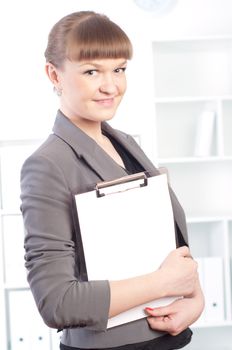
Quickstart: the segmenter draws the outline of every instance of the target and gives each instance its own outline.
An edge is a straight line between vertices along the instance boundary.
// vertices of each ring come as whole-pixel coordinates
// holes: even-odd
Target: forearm
[[[165,293],[164,287],[159,282],[161,273],[158,269],[157,271],[140,276],[119,281],[110,281],[110,290],[111,296],[109,313],[109,317],[112,317],[131,308],[159,298],[163,297]]]
[[[189,258],[189,251],[187,247],[182,247],[171,252],[167,257],[158,270],[141,276],[120,281],[110,281],[111,299],[109,313],[110,317],[114,316],[133,307],[164,297],[178,296],[185,296],[187,297],[194,293],[201,293],[200,285],[197,284],[197,289],[196,286],[196,282],[198,278],[197,271],[197,265],[193,260]]]

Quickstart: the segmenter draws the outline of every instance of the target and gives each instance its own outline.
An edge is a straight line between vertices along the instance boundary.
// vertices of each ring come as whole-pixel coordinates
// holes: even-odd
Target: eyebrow
[[[90,65],[93,66],[97,68],[100,68],[105,65],[101,64],[99,64],[94,61],[87,61],[82,63],[78,66],[81,67],[86,65]],[[125,60],[123,61],[118,63],[116,66],[122,66],[126,64],[127,64],[127,60]]]

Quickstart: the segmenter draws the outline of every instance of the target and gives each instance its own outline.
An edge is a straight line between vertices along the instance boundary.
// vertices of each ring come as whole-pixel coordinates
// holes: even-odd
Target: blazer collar
[[[78,158],[82,158],[98,175],[102,181],[106,181],[121,177],[126,176],[127,172],[116,163],[95,141],[80,129],[77,127],[59,110],[57,113],[56,119],[53,128],[53,132],[73,149]],[[102,129],[119,141],[138,161],[143,167],[153,175],[155,175],[159,173],[145,155],[135,147],[128,137],[116,131],[107,123],[103,121],[102,125]]]

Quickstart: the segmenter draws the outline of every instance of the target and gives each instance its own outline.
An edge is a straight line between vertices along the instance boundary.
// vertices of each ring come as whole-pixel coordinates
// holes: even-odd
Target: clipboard
[[[163,174],[148,178],[143,172],[120,178],[116,180],[98,183],[93,191],[75,195],[75,199],[87,272],[88,280],[120,280],[148,273],[157,269],[170,251],[176,248],[174,219],[168,185],[167,175]],[[112,327],[146,317],[144,310],[146,306],[155,307],[167,305],[178,298],[168,297],[149,302],[144,305],[140,305],[109,319],[107,328]]]

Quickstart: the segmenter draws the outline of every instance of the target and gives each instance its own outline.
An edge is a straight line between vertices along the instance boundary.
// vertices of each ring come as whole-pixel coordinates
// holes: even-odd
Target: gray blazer
[[[78,128],[58,110],[52,134],[48,138],[24,163],[21,173],[21,207],[26,232],[25,241],[25,258],[28,271],[28,281],[39,311],[45,323],[51,328],[64,328],[61,342],[68,346],[88,348],[119,346],[125,344],[145,341],[162,335],[161,333],[151,330],[148,326],[146,319],[139,320],[125,325],[106,330],[110,299],[109,281],[79,281],[75,256],[79,246],[76,242],[72,214],[72,205],[73,195],[90,190],[98,181],[110,180],[127,175],[124,169],[119,166],[97,143]],[[151,175],[160,174],[132,137],[115,130],[104,122],[102,128],[120,142],[138,161]],[[187,233],[184,213],[171,188],[170,192],[177,229],[177,245],[187,242]]]

